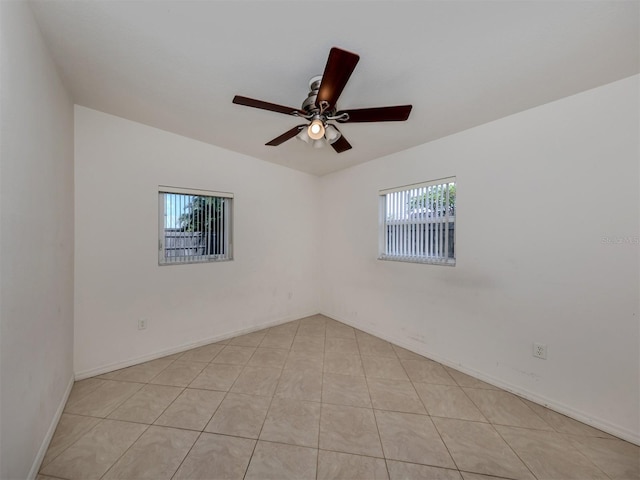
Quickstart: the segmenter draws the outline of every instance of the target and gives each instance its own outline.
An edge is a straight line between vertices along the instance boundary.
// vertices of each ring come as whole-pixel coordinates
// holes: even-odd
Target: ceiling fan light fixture
[[[341,133],[332,125],[328,125],[325,129],[325,137],[327,141],[330,145],[334,143],[341,137]]]
[[[320,148],[324,147],[325,143],[324,139],[313,140],[313,147],[316,148]]]
[[[296,138],[308,144],[311,140],[307,132],[309,128],[301,128],[299,133],[296,136]]]
[[[307,133],[310,138],[314,140],[319,140],[324,137],[325,132],[325,128],[323,123],[320,119],[316,118],[309,125],[307,129]]]

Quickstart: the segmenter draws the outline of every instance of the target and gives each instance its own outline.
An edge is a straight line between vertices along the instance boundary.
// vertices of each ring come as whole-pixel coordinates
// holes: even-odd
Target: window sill
[[[377,260],[411,263],[434,265],[446,266],[450,266],[452,267],[456,265],[456,259],[449,259],[429,257],[408,257],[398,256],[380,255]]]
[[[212,258],[208,259],[202,259],[181,261],[171,262],[158,262],[158,265],[162,267],[167,266],[182,265],[197,264],[216,263],[220,263],[233,261],[233,258]]]

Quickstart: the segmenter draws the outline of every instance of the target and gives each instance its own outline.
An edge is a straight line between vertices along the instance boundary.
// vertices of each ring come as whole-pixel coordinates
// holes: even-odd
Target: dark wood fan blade
[[[335,142],[331,145],[337,153],[341,153],[352,148],[351,144],[347,141],[345,137],[341,134],[340,138]]]
[[[265,145],[273,146],[277,146],[294,137],[300,132],[301,128],[305,128],[305,125],[299,125],[294,127],[286,132],[267,143]]]
[[[236,95],[233,100],[233,103],[245,106],[286,114],[292,115],[296,112],[304,114],[305,113],[296,108],[289,107],[271,103],[246,97]]]
[[[325,68],[316,101],[316,106],[320,106],[320,101],[326,101],[330,106],[334,107],[337,101],[359,60],[359,56],[357,54],[333,47],[330,52]]]
[[[403,105],[401,106],[395,106],[368,108],[348,110],[337,112],[336,116],[346,112],[349,116],[349,119],[345,121],[341,121],[341,123],[361,122],[374,122],[397,121],[403,121],[407,120],[412,109],[412,105]]]

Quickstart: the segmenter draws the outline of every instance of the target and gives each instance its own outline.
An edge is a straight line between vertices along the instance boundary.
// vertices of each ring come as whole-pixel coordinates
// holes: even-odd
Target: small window
[[[455,177],[380,191],[380,252],[379,259],[434,264],[455,265],[455,233],[456,187]]]
[[[159,186],[159,265],[165,265],[232,260],[231,224],[233,194]]]

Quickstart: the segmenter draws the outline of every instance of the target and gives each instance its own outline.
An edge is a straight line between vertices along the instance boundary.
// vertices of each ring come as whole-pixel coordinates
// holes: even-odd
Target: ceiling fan
[[[233,98],[233,103],[304,118],[308,123],[298,125],[270,141],[266,145],[277,146],[296,136],[307,143],[313,142],[314,147],[321,147],[328,142],[338,154],[353,148],[332,122],[346,123],[351,122],[367,122],[406,121],[411,111],[412,105],[391,106],[344,110],[337,110],[337,101],[359,60],[357,54],[333,47],[330,52],[323,74],[310,79],[310,91],[301,108],[293,108],[237,95]]]

